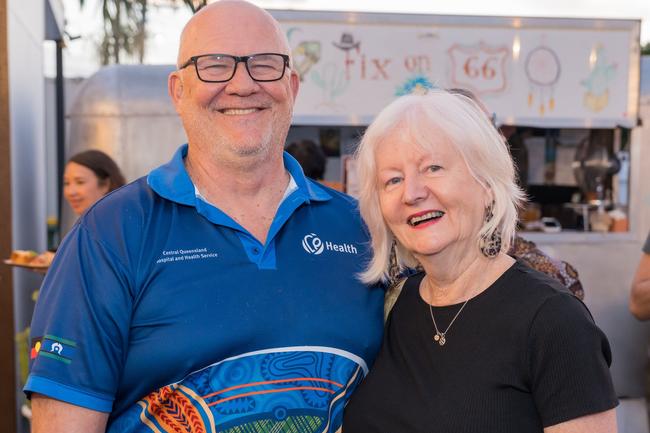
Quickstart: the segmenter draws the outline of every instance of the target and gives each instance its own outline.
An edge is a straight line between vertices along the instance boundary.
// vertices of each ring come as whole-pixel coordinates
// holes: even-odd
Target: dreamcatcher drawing
[[[561,67],[559,59],[557,55],[553,50],[546,46],[540,45],[528,53],[525,63],[525,72],[529,82],[528,106],[533,107],[537,102],[539,114],[542,116],[546,113],[547,109],[551,111],[555,108],[554,90],[561,74]]]

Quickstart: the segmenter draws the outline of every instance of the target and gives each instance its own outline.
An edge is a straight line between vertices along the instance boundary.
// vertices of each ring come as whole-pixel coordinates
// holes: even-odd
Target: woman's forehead
[[[415,133],[406,129],[400,128],[394,128],[387,136],[380,140],[375,149],[376,156],[387,152],[398,152],[411,159],[420,159],[425,157],[446,158],[463,158],[457,145],[454,144],[450,138],[441,133],[437,133],[433,130],[427,135]]]

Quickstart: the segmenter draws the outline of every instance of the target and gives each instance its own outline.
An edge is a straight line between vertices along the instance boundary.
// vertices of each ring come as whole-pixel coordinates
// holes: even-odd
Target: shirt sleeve
[[[595,324],[589,312],[582,302],[569,294],[557,293],[546,300],[538,310],[530,328],[528,353],[531,387],[536,406],[545,427],[614,408],[618,403],[609,371],[611,360],[611,350],[605,335]]]
[[[105,245],[95,239],[83,225],[77,224],[63,242],[45,279],[36,305],[31,328],[30,374],[24,389],[28,396],[34,392],[76,405],[103,412],[110,412],[119,381],[127,346],[132,303],[131,286],[123,261]]]

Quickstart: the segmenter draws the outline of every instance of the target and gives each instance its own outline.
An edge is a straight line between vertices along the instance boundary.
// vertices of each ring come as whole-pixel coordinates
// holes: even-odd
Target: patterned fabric
[[[344,405],[352,391],[365,376],[367,367],[362,365],[350,354],[314,347],[263,351],[247,354],[223,361],[191,374],[180,382],[165,386],[151,393],[138,402],[110,426],[108,433],[188,432],[195,433],[240,432],[260,433],[271,432],[291,432],[310,433],[334,431],[341,425]]]
[[[521,261],[533,269],[537,270],[550,276],[557,280],[568,289],[580,300],[584,300],[584,291],[582,285],[579,280],[577,270],[567,262],[550,257],[539,249],[534,242],[525,239],[517,235],[508,254]]]

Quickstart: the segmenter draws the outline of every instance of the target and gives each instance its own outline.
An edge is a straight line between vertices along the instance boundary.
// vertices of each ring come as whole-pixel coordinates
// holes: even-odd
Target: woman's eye
[[[398,184],[401,180],[402,179],[398,177],[394,177],[389,179],[385,182],[385,186],[389,186]]]
[[[427,167],[427,171],[430,172],[434,173],[442,169],[442,167],[438,165],[431,165]]]

